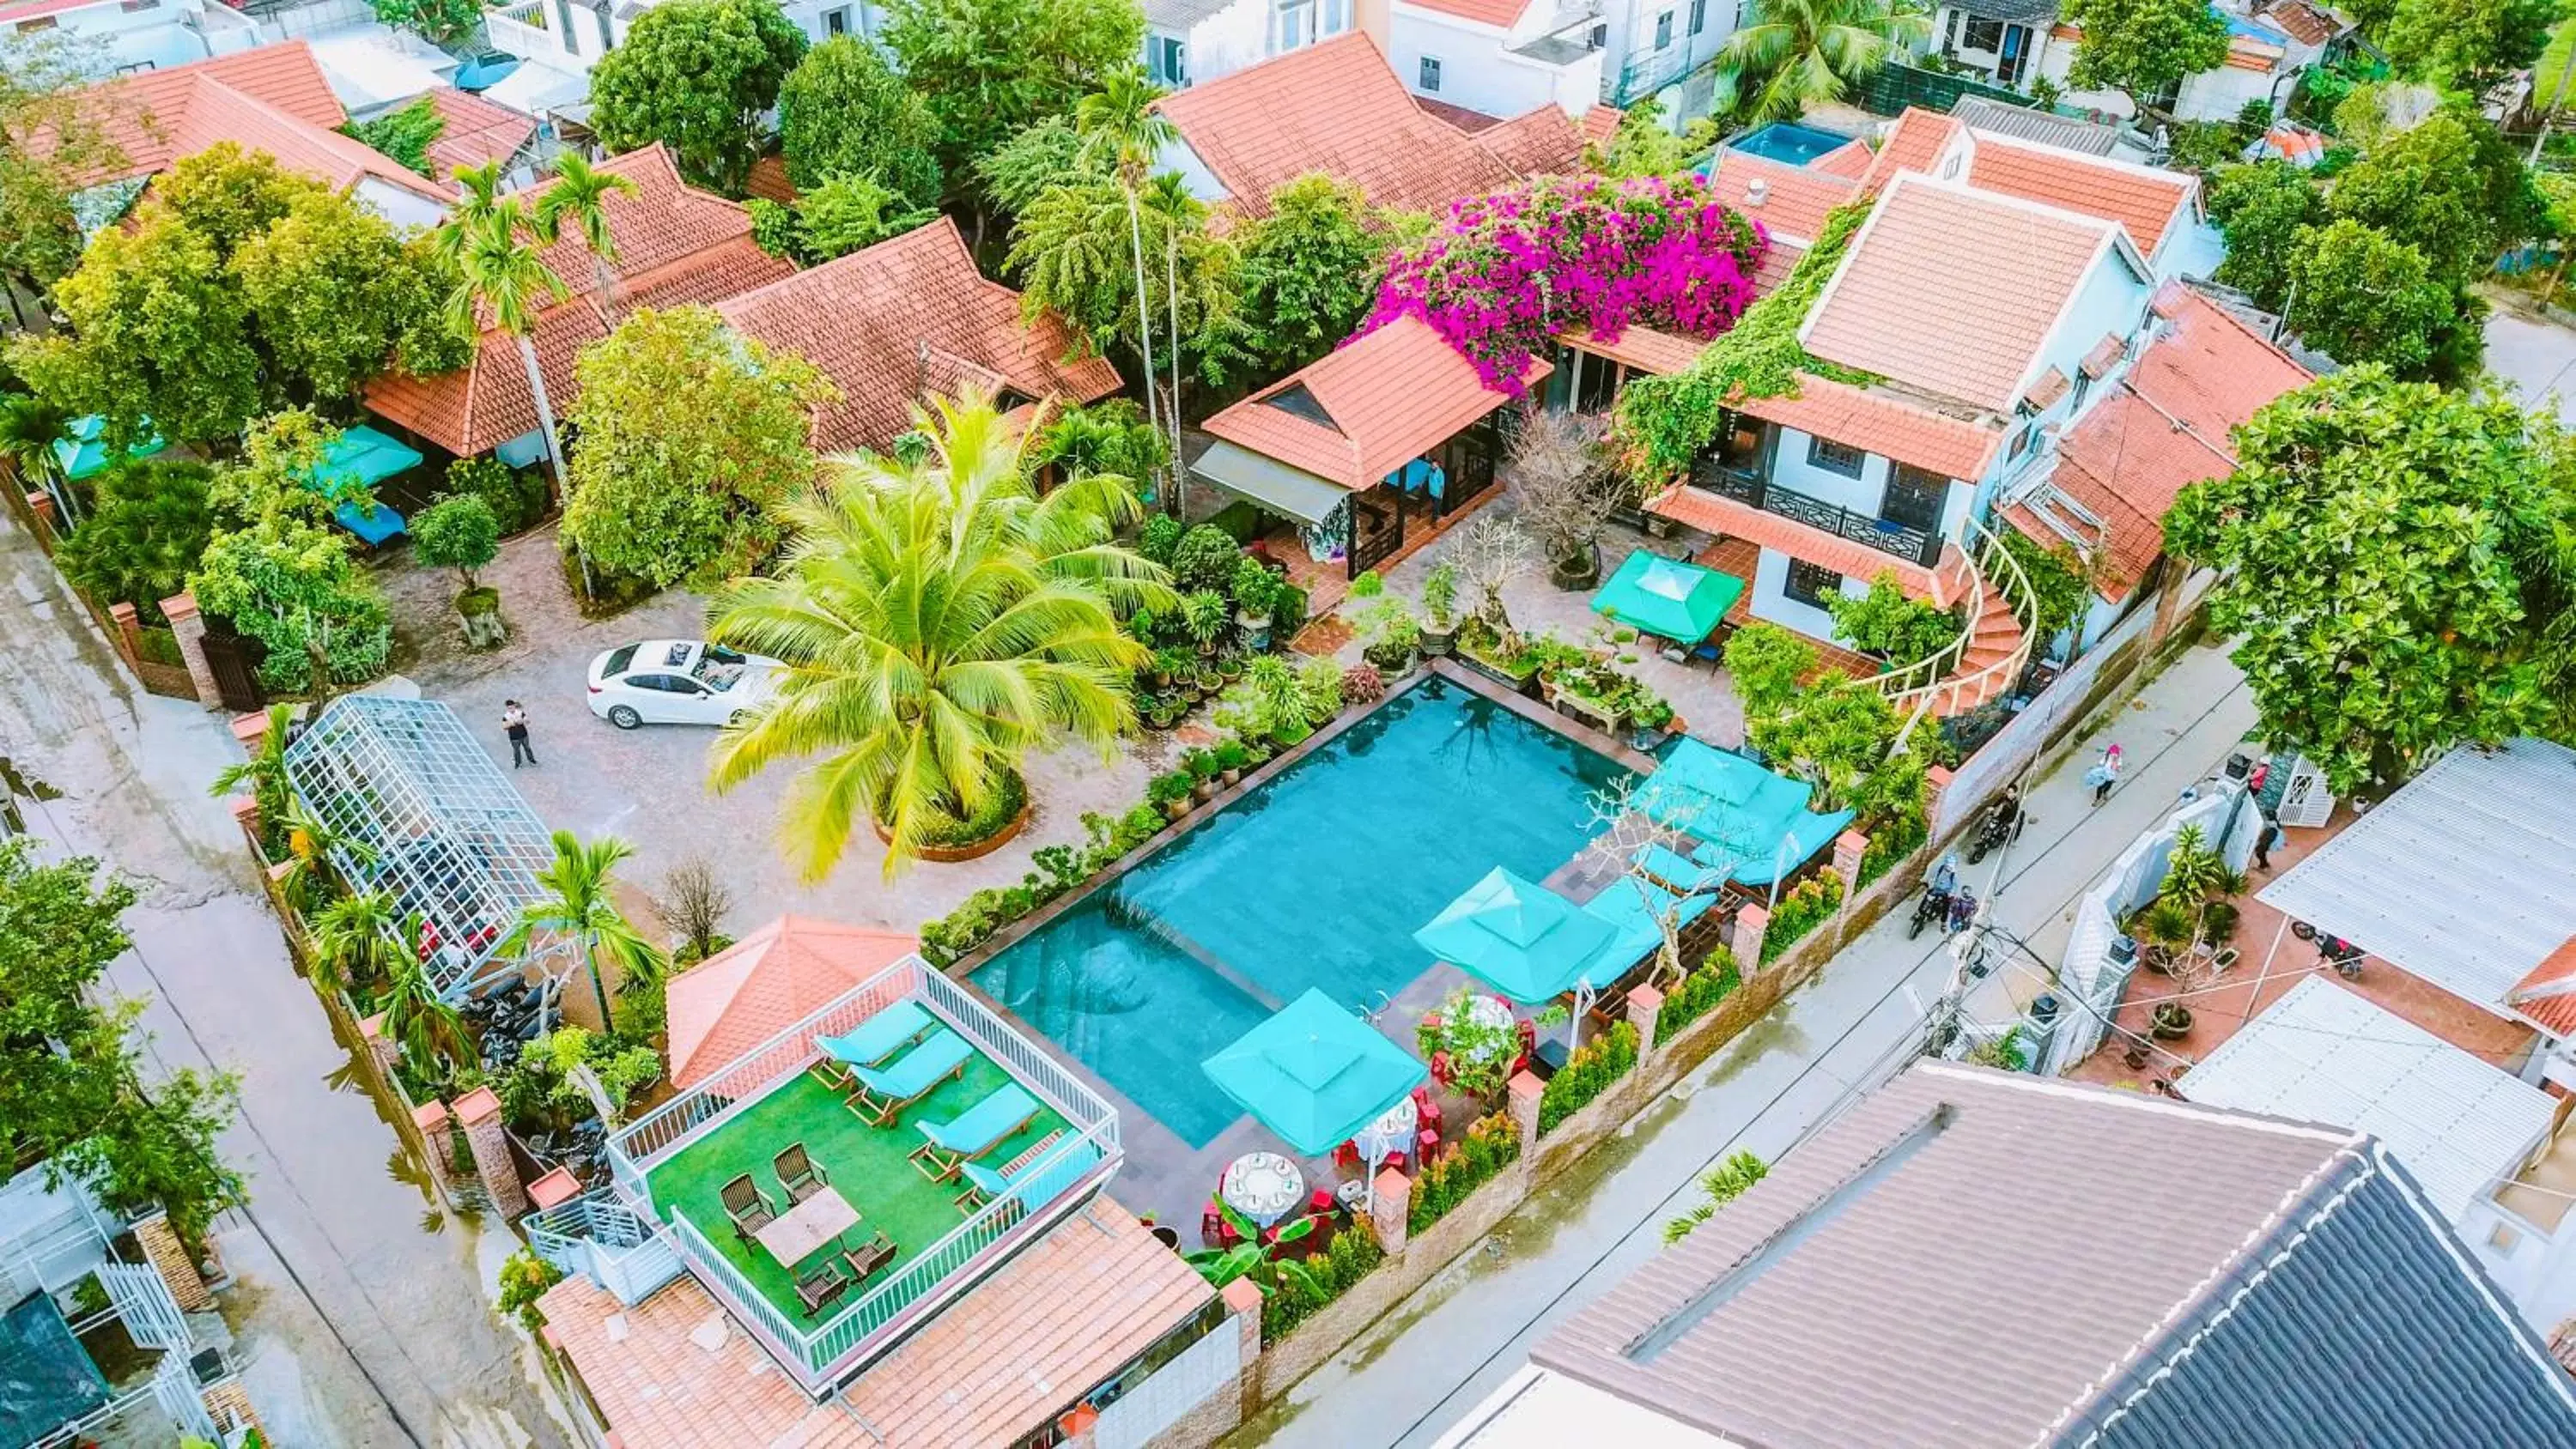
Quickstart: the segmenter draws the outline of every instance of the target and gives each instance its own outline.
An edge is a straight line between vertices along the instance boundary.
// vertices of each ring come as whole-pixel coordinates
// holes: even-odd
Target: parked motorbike
[[[1952,894],[1927,882],[1916,902],[1909,921],[1908,932],[1909,940],[1917,937],[1926,924],[1945,920]]]
[[[1970,863],[1976,863],[2008,841],[2017,840],[2031,818],[2028,812],[2015,802],[2003,802],[1990,809],[1981,821],[1968,847],[1967,858]]]

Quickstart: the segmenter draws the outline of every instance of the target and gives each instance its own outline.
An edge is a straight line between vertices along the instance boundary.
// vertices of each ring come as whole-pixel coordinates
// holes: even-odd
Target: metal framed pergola
[[[399,916],[421,915],[430,983],[444,998],[455,1001],[506,969],[497,951],[523,906],[543,894],[536,878],[555,855],[545,826],[450,707],[437,702],[352,695],[334,699],[289,747],[286,762],[291,783],[306,808],[338,834],[367,850],[335,849],[334,865],[353,885],[391,893]]]

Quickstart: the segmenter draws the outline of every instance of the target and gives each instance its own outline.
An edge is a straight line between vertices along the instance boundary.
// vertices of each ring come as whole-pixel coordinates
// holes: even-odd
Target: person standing
[[[2117,781],[2122,761],[2122,747],[2115,742],[2106,746],[2102,756],[2085,776],[2085,782],[2093,787],[2092,805],[2098,807],[2106,801]]]
[[[523,764],[535,766],[538,762],[531,745],[526,713],[519,700],[505,700],[502,721],[511,746],[513,769]]]

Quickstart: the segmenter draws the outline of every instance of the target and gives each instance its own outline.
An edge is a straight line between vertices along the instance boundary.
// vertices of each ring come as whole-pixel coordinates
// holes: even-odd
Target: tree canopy
[[[2278,312],[2287,298],[2292,262],[2308,246],[2300,235],[2319,215],[2323,206],[2316,187],[2303,172],[2287,161],[2269,160],[2256,163],[2229,165],[2218,171],[2209,192],[2208,212],[2224,233],[2227,251],[2215,279],[2248,292],[2259,307]]]
[[[570,461],[564,528],[590,559],[613,571],[663,587],[684,581],[713,582],[740,574],[768,555],[780,538],[767,508],[815,477],[816,459],[808,444],[812,411],[836,395],[827,380],[805,360],[735,335],[710,308],[684,307],[665,311],[637,310],[579,359],[580,396],[570,416],[580,433]]]
[[[895,74],[872,43],[846,34],[815,45],[786,77],[779,94],[781,151],[790,183],[806,191],[843,176],[872,178],[916,207],[935,207],[941,196],[942,176],[937,151],[941,127],[926,101]]]
[[[2223,572],[2211,602],[2213,632],[2241,639],[2234,656],[2249,680],[2267,738],[2316,761],[2339,793],[2402,782],[2432,749],[2462,740],[2492,743],[2535,730],[2567,731],[2576,652],[2567,533],[2576,516],[2567,442],[2550,419],[2527,415],[2512,403],[2397,380],[2382,367],[2362,366],[2321,380],[2270,404],[2236,432],[2240,464],[2231,475],[2185,489],[2164,524],[2170,550]]]
[[[2327,213],[2377,228],[2392,239],[2415,247],[2442,280],[2463,283],[2483,273],[2498,255],[2544,232],[2548,214],[2518,151],[2485,118],[2466,105],[2454,103],[2367,150],[2335,177],[2326,197]]]
[[[1849,87],[1875,73],[1891,58],[1911,50],[1930,38],[1930,12],[1887,0],[1757,0],[1716,59],[1717,108],[1750,123],[1795,118],[1814,105],[1842,99]]]
[[[791,208],[756,198],[752,203],[755,242],[765,250],[812,265],[832,260],[911,230],[932,219],[934,212],[914,205],[870,175],[838,175],[801,194]]]
[[[182,592],[210,541],[213,527],[207,465],[175,456],[121,462],[98,477],[92,511],[57,549],[56,560],[66,578],[101,604],[132,602],[146,619],[159,619],[159,601]]]
[[[1024,129],[1050,117],[1069,116],[1079,98],[1097,90],[1109,75],[1135,67],[1146,29],[1136,0],[892,0],[877,40],[889,50],[903,76],[926,101],[939,125],[939,159],[953,186],[973,172],[974,165]]]
[[[303,410],[289,410],[264,419],[246,438],[242,462],[218,469],[208,489],[217,527],[188,582],[203,610],[230,619],[241,633],[260,640],[266,650],[259,677],[268,688],[302,690],[314,682],[313,646],[318,643],[332,681],[345,684],[365,683],[383,672],[391,641],[390,616],[375,578],[355,564],[346,535],[329,524],[325,501],[303,481],[313,475],[337,430]]]
[[[2205,0],[2071,0],[2061,9],[2062,22],[2079,28],[2083,35],[2067,74],[2070,85],[2080,89],[2110,89],[2124,93],[2143,115],[2150,100],[2168,94],[2189,76],[2221,67],[2227,58],[2228,38],[2225,22]]]
[[[2403,72],[2475,94],[2537,61],[2548,43],[2550,28],[2562,13],[2558,0],[2399,0],[2379,39],[2383,48]]]
[[[805,37],[772,0],[671,0],[643,11],[617,46],[599,60],[591,71],[592,126],[610,152],[622,152],[659,142],[669,147],[683,176],[695,183],[738,197],[760,150],[762,117],[779,102],[782,84],[806,51]]]
[[[2301,231],[2289,269],[2289,325],[2310,345],[2347,364],[2382,363],[2401,376],[2419,377],[2431,372],[2459,311],[2451,287],[2437,279],[2420,250],[2347,218]]]
[[[1241,231],[1241,310],[1248,348],[1263,371],[1285,373],[1316,360],[1350,335],[1367,315],[1395,238],[1394,229],[1373,211],[1358,188],[1317,173],[1294,180],[1273,192],[1270,213]]]
[[[61,32],[16,35],[0,47],[0,276],[31,290],[41,290],[71,270],[82,253],[82,229],[71,202],[84,176],[122,158],[92,108],[81,103],[88,84],[84,51]],[[24,138],[46,137],[42,147],[26,145]]]
[[[444,45],[462,40],[476,30],[481,20],[482,7],[477,0],[369,0],[376,19],[389,26],[412,31],[437,44]]]
[[[1127,196],[1113,181],[1084,180],[1046,189],[1019,215],[1004,265],[1019,277],[1027,316],[1051,310],[1083,333],[1094,348],[1139,356],[1138,299]],[[1158,376],[1167,366],[1169,296],[1178,290],[1180,355],[1186,367],[1214,385],[1241,359],[1240,257],[1232,241],[1209,234],[1200,215],[1178,217],[1159,209],[1144,209],[1135,220],[1145,261],[1145,297],[1154,332]]]

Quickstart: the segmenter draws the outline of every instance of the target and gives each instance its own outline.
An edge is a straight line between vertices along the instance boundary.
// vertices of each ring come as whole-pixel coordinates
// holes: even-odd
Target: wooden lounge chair
[[[837,1298],[851,1286],[852,1280],[842,1271],[837,1256],[826,1260],[810,1274],[799,1274],[795,1281],[795,1288],[806,1318],[812,1318],[827,1304]]]
[[[798,1142],[779,1152],[773,1160],[773,1169],[792,1206],[801,1203],[825,1186],[828,1180],[818,1165],[811,1162],[802,1143]]]
[[[940,1028],[885,1069],[853,1065],[851,1074],[859,1085],[844,1105],[873,1127],[893,1124],[902,1110],[926,1096],[945,1080],[961,1077],[973,1050],[957,1033]]]
[[[898,1250],[892,1240],[882,1231],[878,1231],[869,1241],[854,1249],[845,1249],[837,1255],[837,1260],[848,1272],[853,1283],[862,1283],[893,1260]]]
[[[720,1190],[722,1205],[738,1237],[748,1242],[758,1230],[775,1221],[777,1216],[775,1209],[758,1189],[750,1175],[745,1173],[727,1182]]]
[[[966,1161],[982,1157],[1031,1122],[1042,1108],[1037,1099],[1015,1083],[992,1091],[961,1114],[945,1122],[923,1122],[915,1124],[927,1140],[908,1155],[916,1168],[935,1183],[950,1181]]]

